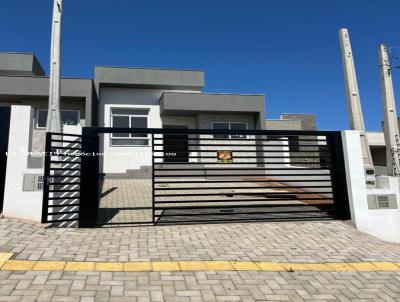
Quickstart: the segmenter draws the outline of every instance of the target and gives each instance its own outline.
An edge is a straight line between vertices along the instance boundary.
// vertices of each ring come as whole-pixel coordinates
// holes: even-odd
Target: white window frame
[[[214,131],[214,124],[218,124],[225,123],[229,125],[229,128],[226,130],[231,130],[231,124],[237,123],[240,124],[245,124],[245,130],[248,130],[249,124],[247,121],[214,121],[210,124],[212,124],[212,128]],[[245,137],[241,138],[233,138],[234,139],[247,139],[248,137],[246,134]],[[232,139],[232,136],[230,133],[227,139]]]
[[[115,127],[113,125],[113,117],[115,116],[119,116],[128,117],[129,119],[129,128],[133,128],[131,126],[132,117],[146,117],[147,123],[147,128],[149,128],[150,123],[149,119],[150,115],[150,108],[146,107],[111,107],[110,110],[110,123],[111,127]],[[112,134],[111,132],[110,139],[110,146],[113,147],[137,147],[150,146],[150,141],[149,134],[147,134],[147,136],[138,137],[132,136],[135,134],[130,132],[128,137],[115,137],[113,132]],[[135,145],[123,145],[113,144],[112,141],[113,139],[132,140],[148,140],[148,144]],[[146,115],[134,114],[113,114],[112,111],[114,109],[129,110],[142,109],[147,110],[147,114]]]
[[[35,128],[38,129],[46,129],[46,127],[41,127],[38,125],[39,117],[39,112],[45,111],[48,112],[48,109],[36,109],[35,118]],[[69,109],[65,110],[60,110],[60,115],[62,111],[63,112],[76,112],[78,120],[78,124],[76,125],[70,125],[73,126],[80,126],[81,124],[80,115],[80,110],[76,109]],[[65,124],[61,125],[64,126],[64,125]],[[61,119],[61,116],[60,117]]]

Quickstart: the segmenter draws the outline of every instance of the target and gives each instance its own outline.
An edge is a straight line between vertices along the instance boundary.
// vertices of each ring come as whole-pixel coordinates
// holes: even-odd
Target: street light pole
[[[52,27],[51,46],[50,71],[49,86],[49,102],[46,129],[47,132],[61,133],[60,101],[60,85],[61,81],[60,79],[61,47],[61,31],[62,9],[62,0],[54,0],[53,15]]]

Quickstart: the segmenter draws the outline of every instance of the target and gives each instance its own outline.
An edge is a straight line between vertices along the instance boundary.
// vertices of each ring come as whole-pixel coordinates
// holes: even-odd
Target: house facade
[[[98,127],[144,128],[229,129],[264,129],[265,100],[263,95],[250,95],[206,93],[201,92],[204,86],[204,71],[131,68],[95,67],[95,81],[98,94]],[[102,170],[106,177],[123,177],[124,175],[143,174],[145,169],[151,165],[151,145],[148,135],[138,134],[105,134],[101,141],[102,151],[105,155],[102,159]],[[125,153],[130,156],[120,156]],[[118,156],[118,160],[113,156]]]
[[[265,120],[265,95],[250,94],[204,93],[205,75],[203,71],[189,70],[107,67],[94,67],[94,78],[61,78],[61,115],[64,133],[80,134],[83,127],[156,128],[216,129],[250,130],[257,129],[280,129],[303,130],[308,127],[307,116],[287,115],[278,122]],[[1,127],[0,136],[2,140],[0,187],[1,200],[14,205],[9,211],[11,216],[28,200],[39,204],[42,197],[40,180],[43,173],[43,152],[45,148],[45,130],[47,114],[49,80],[35,55],[18,53],[0,53],[0,113],[4,127]],[[100,150],[103,154],[100,164],[100,171],[107,178],[147,178],[152,164],[152,147],[149,135],[137,133],[127,134],[116,133],[101,135]],[[178,152],[183,157],[195,154],[198,150],[191,146],[184,146],[188,139],[183,137]],[[7,151],[21,150],[15,157],[5,155]],[[174,154],[167,160],[174,162]],[[34,206],[26,207],[30,212]]]

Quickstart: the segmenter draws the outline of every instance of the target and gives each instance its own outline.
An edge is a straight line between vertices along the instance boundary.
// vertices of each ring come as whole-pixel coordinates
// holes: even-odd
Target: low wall
[[[32,132],[33,110],[31,106],[12,105],[11,112],[9,138],[7,164],[4,199],[3,214],[6,217],[18,218],[39,221],[41,220],[42,208],[42,191],[23,191],[23,184],[24,174],[43,174],[43,169],[27,169],[28,154]]]
[[[400,243],[400,209],[368,209],[367,194],[395,194],[398,208],[400,199],[399,188],[399,178],[395,177],[383,176],[377,177],[377,188],[371,189],[367,189],[363,163],[360,135],[358,131],[343,131],[342,136],[346,171],[346,175],[352,221],[356,228],[361,231],[369,234],[384,240]]]

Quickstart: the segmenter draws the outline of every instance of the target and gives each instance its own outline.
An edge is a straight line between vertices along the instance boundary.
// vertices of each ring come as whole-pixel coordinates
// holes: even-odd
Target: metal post
[[[61,133],[60,101],[60,75],[61,41],[61,32],[62,10],[62,0],[54,0],[52,28],[51,45],[50,71],[49,86],[49,100],[47,121],[46,130],[48,132]]]
[[[48,216],[49,194],[49,190],[51,178],[50,172],[51,160],[51,154],[52,150],[51,145],[52,133],[47,132],[49,133],[46,133],[45,152],[44,161],[44,167],[43,188],[42,210],[42,214],[41,221],[43,223],[47,223],[48,221]]]
[[[340,132],[333,132],[332,134],[326,135],[326,138],[329,151],[329,168],[332,186],[332,194],[334,202],[335,208],[335,218],[340,219],[350,219],[350,212],[348,196],[344,158],[342,140]]]
[[[154,133],[151,133],[152,149],[152,186],[152,221],[154,226],[155,224],[155,200],[154,193],[155,189],[154,178],[154,168],[155,162],[154,155],[155,157],[154,150],[155,152],[154,143]]]

